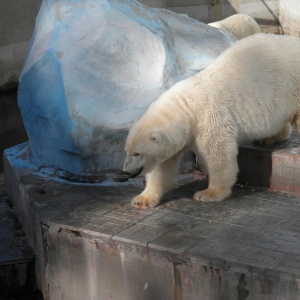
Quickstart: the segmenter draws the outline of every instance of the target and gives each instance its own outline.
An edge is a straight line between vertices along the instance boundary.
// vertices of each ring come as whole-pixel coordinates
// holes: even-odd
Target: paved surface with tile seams
[[[27,190],[32,200],[39,209],[43,222],[92,236],[110,238],[117,241],[141,245],[174,253],[183,253],[198,257],[236,263],[296,276],[300,274],[300,196],[274,192],[261,188],[238,186],[234,187],[232,197],[220,203],[200,203],[191,199],[194,192],[200,188],[204,188],[206,184],[205,180],[196,182],[187,180],[182,186],[168,193],[162,204],[152,209],[139,210],[130,206],[130,199],[141,190],[143,186],[93,187],[64,184],[47,180],[35,175],[22,176],[21,183],[28,186]]]

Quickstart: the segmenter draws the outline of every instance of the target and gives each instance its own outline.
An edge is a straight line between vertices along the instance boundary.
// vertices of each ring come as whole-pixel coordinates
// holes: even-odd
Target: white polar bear
[[[204,70],[194,76],[180,82],[164,93],[152,104],[141,118],[131,128],[126,142],[125,149],[127,155],[123,170],[133,176],[146,173],[147,184],[143,192],[132,200],[133,206],[141,208],[152,207],[158,204],[165,191],[169,188],[178,169],[181,153],[186,149],[191,149],[204,164],[209,175],[209,185],[207,189],[195,193],[194,199],[205,202],[221,201],[230,195],[238,173],[237,155],[239,143],[249,140],[269,138],[266,143],[278,141],[287,138],[291,131],[291,123],[300,131],[300,39],[296,37],[267,34],[258,34],[241,40],[222,54],[210,65]]]
[[[237,39],[241,39],[261,32],[260,28],[256,21],[250,16],[243,14],[235,14],[223,20],[216,22],[207,24],[210,26],[221,29],[224,29],[233,34]]]

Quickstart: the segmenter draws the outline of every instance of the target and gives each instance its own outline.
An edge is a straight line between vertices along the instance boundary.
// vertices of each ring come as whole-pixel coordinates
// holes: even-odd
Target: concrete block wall
[[[281,34],[296,36],[300,37],[300,3],[299,1],[289,0],[280,0],[279,3],[279,9],[280,13],[279,15],[279,19],[281,26],[280,31],[281,29]]]
[[[24,61],[29,41],[33,31],[36,17],[38,13],[42,0],[13,0],[7,1],[1,0],[0,19],[0,91],[4,90],[16,85],[19,74]],[[280,3],[284,0],[187,0],[140,0],[138,1],[150,7],[162,8],[166,8],[177,13],[186,14],[193,18],[206,23],[217,21],[236,13],[240,13],[249,14],[257,20],[264,32],[278,33],[281,32],[279,24],[279,13]]]
[[[151,7],[163,7],[178,13],[186,14],[193,18],[206,23],[217,21],[237,13],[247,14],[255,18],[261,27],[262,32],[279,33],[279,0],[267,0],[263,1],[259,0],[187,0],[140,0],[141,3]]]
[[[283,149],[273,154],[272,161],[272,174],[271,189],[289,192],[300,193],[300,151],[299,146],[291,149]]]
[[[36,17],[42,0],[8,0],[10,1],[0,0],[0,29],[1,27],[0,36],[0,91],[16,86],[19,74],[25,58],[29,41],[31,38],[34,27]]]

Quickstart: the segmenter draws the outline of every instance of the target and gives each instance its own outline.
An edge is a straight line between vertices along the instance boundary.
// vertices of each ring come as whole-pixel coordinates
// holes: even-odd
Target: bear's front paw
[[[231,192],[230,190],[218,189],[209,188],[207,189],[202,191],[196,192],[193,198],[193,199],[197,201],[208,202],[219,202],[223,200],[231,194]]]
[[[134,198],[133,199],[131,202],[132,205],[136,208],[144,209],[145,208],[152,208],[156,206],[159,202],[159,199],[155,198],[157,197],[142,195],[142,194]]]

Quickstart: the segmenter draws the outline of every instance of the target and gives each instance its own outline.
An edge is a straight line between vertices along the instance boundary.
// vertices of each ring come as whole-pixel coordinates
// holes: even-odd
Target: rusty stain
[[[191,280],[190,280],[189,276],[186,276],[184,279],[185,286],[192,288]]]
[[[295,282],[299,290],[300,290],[300,279],[296,278],[295,277]]]
[[[255,282],[256,289],[258,294],[261,295],[272,295],[273,291],[273,281],[269,278],[266,276],[265,276],[262,278],[256,279]]]
[[[246,289],[247,283],[245,279],[245,275],[243,274],[241,274],[237,287],[236,286],[237,292],[237,300],[246,300],[246,299],[249,295],[249,291]]]
[[[221,20],[222,18],[222,6],[219,0],[215,0],[214,3],[215,4],[214,7],[214,13],[215,21]]]
[[[46,233],[47,235],[47,232],[48,228],[50,227],[44,224],[42,224],[42,230],[43,246],[43,250],[44,248],[43,255],[45,265],[49,264],[48,263],[48,244],[47,237]]]
[[[221,294],[222,282],[222,273],[223,273],[220,269],[216,268],[215,271],[215,272],[217,275],[219,280],[218,285],[219,294]]]
[[[45,300],[50,300],[51,296],[50,298],[50,289],[49,284],[48,282],[46,289],[46,291]]]
[[[96,242],[96,248],[99,250],[100,249],[99,244],[100,243]]]
[[[181,300],[183,299],[182,294],[182,289],[181,276],[179,268],[177,263],[174,262],[173,265],[174,278],[175,282],[174,291],[174,300]]]

